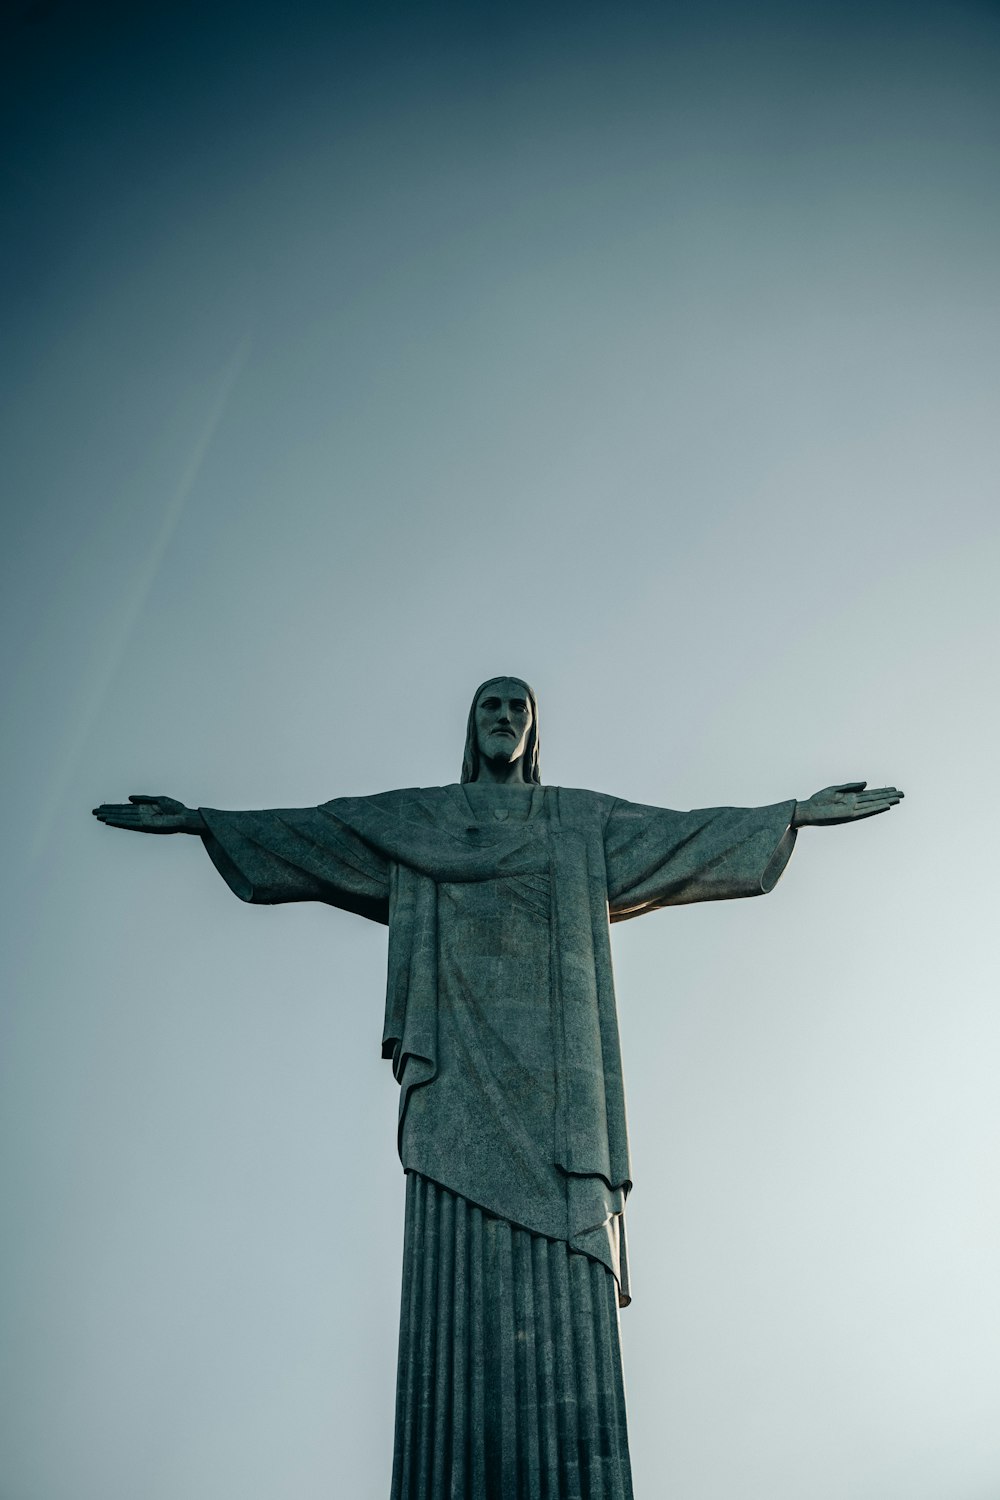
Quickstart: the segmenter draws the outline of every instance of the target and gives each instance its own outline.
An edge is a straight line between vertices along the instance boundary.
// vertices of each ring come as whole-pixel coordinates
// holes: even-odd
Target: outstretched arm
[[[207,830],[201,813],[172,798],[164,796],[132,795],[126,804],[102,804],[91,811],[105,825],[154,834],[168,834],[179,833],[204,834]]]
[[[354,807],[350,799],[317,807],[239,811],[189,808],[175,799],[163,796],[133,795],[126,804],[103,804],[92,811],[106,825],[155,834],[185,833],[199,835],[214,865],[237,896],[256,905],[319,900],[386,924],[388,916],[390,878],[387,861],[370,848],[337,811]]]
[[[867,789],[867,783],[863,781],[832,786],[821,790],[805,801],[797,803],[792,820],[792,827],[835,825],[866,818],[888,811],[902,799],[905,794],[894,787]]]

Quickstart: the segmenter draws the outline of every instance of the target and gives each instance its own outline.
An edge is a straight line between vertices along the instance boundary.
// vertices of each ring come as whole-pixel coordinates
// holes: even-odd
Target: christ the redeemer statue
[[[389,925],[388,980],[383,1048],[400,1086],[398,1144],[407,1181],[392,1500],[629,1500],[632,1495],[617,1316],[630,1299],[623,1211],[631,1180],[608,924],[676,904],[760,895],[774,888],[802,826],[840,824],[888,811],[903,793],[854,782],[770,806],[678,812],[540,783],[536,696],[523,680],[503,676],[482,684],[472,701],[460,784],[336,800],[305,809],[253,811],[192,810],[172,798],[144,796],[94,809],[101,822],[142,832],[199,834],[222,877],[242,900],[260,904],[317,900]]]

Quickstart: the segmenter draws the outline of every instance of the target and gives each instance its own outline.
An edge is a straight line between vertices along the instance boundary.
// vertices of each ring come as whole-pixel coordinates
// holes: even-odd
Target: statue
[[[407,1182],[392,1500],[571,1500],[632,1497],[619,1342],[619,1308],[630,1301],[624,1212],[631,1181],[608,925],[680,903],[760,895],[773,889],[791,853],[799,827],[841,824],[886,812],[903,797],[894,787],[868,790],[863,782],[829,787],[803,802],[679,812],[629,803],[600,793],[541,785],[536,695],[520,678],[487,680],[473,697],[460,783],[335,800],[314,808],[237,812],[190,808],[169,797],[138,796],[93,810],[102,823],[145,833],[198,833],[222,877],[243,901],[261,903],[320,900],[389,926],[388,977],[383,1048],[400,1086],[398,1146]]]

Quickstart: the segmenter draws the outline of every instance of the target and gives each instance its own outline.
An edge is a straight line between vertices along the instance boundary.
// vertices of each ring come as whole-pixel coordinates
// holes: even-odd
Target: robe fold
[[[615,1277],[622,1306],[629,1300],[623,1214],[631,1176],[608,925],[668,905],[758,895],[773,888],[792,850],[794,800],[756,809],[718,808],[686,812],[637,805],[590,791],[538,786],[525,799],[526,818],[480,817],[461,784],[334,800],[314,808],[242,812],[202,809],[205,846],[220,873],[240,899],[260,904],[317,900],[389,925],[389,952],[383,1048],[400,1086],[398,1145],[403,1167],[505,1221],[600,1260]]]

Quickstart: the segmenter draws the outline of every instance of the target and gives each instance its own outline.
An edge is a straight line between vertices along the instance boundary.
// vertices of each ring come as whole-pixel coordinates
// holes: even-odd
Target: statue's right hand
[[[199,813],[177,800],[166,796],[131,795],[126,804],[102,804],[93,810],[93,815],[106,825],[155,834],[192,833],[201,832],[202,821]]]

